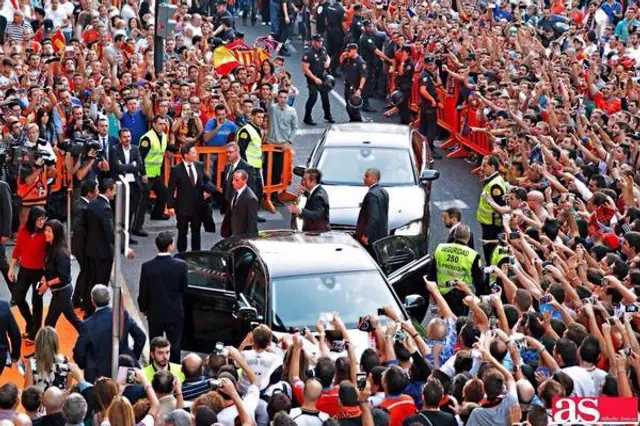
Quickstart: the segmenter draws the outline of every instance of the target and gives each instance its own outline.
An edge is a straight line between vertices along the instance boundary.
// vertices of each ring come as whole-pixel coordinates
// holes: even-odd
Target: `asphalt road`
[[[440,171],[440,179],[434,182],[432,189],[431,206],[430,248],[445,239],[446,231],[441,220],[442,210],[452,206],[458,206],[462,211],[464,222],[472,224],[472,230],[476,236],[480,236],[480,230],[475,220],[475,211],[480,191],[478,176],[470,174],[471,166],[459,159],[443,159],[435,162],[434,168]],[[293,84],[300,90],[300,94],[294,105],[298,115],[300,126],[294,143],[295,157],[294,164],[304,164],[317,141],[326,128],[319,99],[314,110],[314,119],[319,125],[315,127],[306,126],[302,122],[307,94],[306,83],[300,68],[303,51],[302,43],[296,39],[292,43],[292,56],[286,58],[285,67],[292,75]],[[136,253],[135,259],[122,259],[122,275],[126,284],[126,305],[131,312],[137,305],[140,269],[143,262],[149,260],[155,256],[154,236],[162,230],[175,230],[175,220],[163,222],[147,221],[144,227],[151,235],[144,238],[134,237],[139,243],[133,247]],[[344,100],[341,95],[343,91],[343,83],[340,79],[330,97],[332,116],[338,123],[348,121]],[[287,210],[281,207],[277,213],[272,215],[264,211],[260,214],[267,219],[266,223],[260,224],[260,229],[277,229],[288,228],[290,218]],[[375,99],[370,104],[380,112],[363,114],[363,116],[376,122],[396,123],[400,121],[398,117],[384,118],[381,112],[384,105],[384,101]],[[246,39],[249,44],[258,36],[268,34],[268,27],[259,25],[254,27],[242,26],[239,22],[238,29],[246,34]],[[220,239],[219,234],[202,233],[202,248],[208,249]],[[7,300],[9,296],[6,286],[0,284],[0,297]],[[215,217],[218,229],[222,218],[217,214]],[[77,264],[73,262],[73,276],[77,274]],[[480,241],[476,241],[476,246],[480,245]],[[13,249],[9,246],[8,253]]]

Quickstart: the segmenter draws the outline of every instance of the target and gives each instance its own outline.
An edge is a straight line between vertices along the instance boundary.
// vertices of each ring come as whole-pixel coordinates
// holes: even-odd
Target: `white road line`
[[[325,128],[311,128],[309,129],[298,129],[296,132],[296,136],[315,135],[320,135],[324,133],[325,132]]]
[[[333,97],[342,105],[346,107],[346,102],[344,98],[334,90],[333,90],[330,92]]]
[[[459,208],[457,209],[464,210],[469,209],[469,207],[463,200],[457,199],[452,199],[454,200],[440,201],[434,201],[433,203],[439,210],[443,211],[449,208],[454,207]]]
[[[293,43],[289,43],[288,45],[287,43],[287,49],[294,53],[297,53],[297,49],[294,47]]]

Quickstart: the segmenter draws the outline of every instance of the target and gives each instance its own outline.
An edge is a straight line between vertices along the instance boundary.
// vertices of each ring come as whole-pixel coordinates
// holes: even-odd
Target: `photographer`
[[[203,126],[197,112],[193,111],[190,102],[182,104],[180,116],[176,118],[171,128],[170,143],[179,147],[186,144],[198,144],[203,133]]]
[[[91,139],[97,132],[92,120],[88,117],[84,118],[84,111],[82,106],[78,105],[74,105],[72,108],[72,117],[64,131],[65,138],[72,140],[83,139]]]
[[[26,221],[28,213],[31,207],[38,206],[45,206],[47,198],[48,190],[47,179],[55,177],[55,168],[46,166],[44,157],[22,151],[20,158],[22,165],[18,168],[17,193],[21,200],[20,205],[20,218],[19,222],[22,226]],[[37,125],[33,125],[35,129],[37,136]]]

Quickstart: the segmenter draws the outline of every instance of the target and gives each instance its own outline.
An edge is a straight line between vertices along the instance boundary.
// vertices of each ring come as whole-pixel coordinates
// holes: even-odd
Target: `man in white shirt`
[[[316,403],[322,394],[322,386],[318,380],[308,380],[305,384],[303,394],[304,399],[301,407],[292,409],[289,414],[289,417],[295,422],[297,426],[321,426],[330,417],[327,413],[317,410]]]
[[[251,367],[253,372],[259,381],[259,390],[264,390],[269,386],[271,374],[283,363],[283,357],[267,350],[271,343],[272,337],[272,332],[267,325],[261,325],[252,330],[252,349],[243,351],[242,355],[247,364]],[[249,376],[244,371],[239,383],[239,389],[241,393],[246,392],[251,383]]]
[[[220,373],[218,377],[221,381],[222,386],[218,391],[225,401],[225,408],[218,413],[218,422],[225,426],[235,426],[235,420],[238,416],[242,417],[245,414],[255,421],[255,412],[260,400],[260,379],[254,373],[251,367],[237,349],[233,347],[226,347],[229,354],[229,359],[233,360],[239,368],[241,368],[246,375],[250,383],[244,396],[240,399],[237,389],[238,385],[236,379],[230,373],[224,372]]]
[[[579,397],[590,397],[598,395],[598,391],[595,386],[595,383],[589,371],[578,364],[578,352],[576,344],[571,340],[562,338],[557,340],[554,347],[553,356],[560,367],[562,372],[566,373],[573,381],[574,388],[570,396]]]

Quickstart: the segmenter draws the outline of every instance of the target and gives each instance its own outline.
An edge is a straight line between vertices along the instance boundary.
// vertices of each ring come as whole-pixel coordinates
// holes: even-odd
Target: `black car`
[[[366,334],[356,330],[359,318],[368,314],[375,314],[380,307],[390,305],[405,319],[409,318],[407,311],[421,319],[425,312],[424,299],[426,292],[422,278],[431,262],[430,256],[419,258],[419,250],[407,237],[393,236],[379,241],[375,247],[382,266],[378,265],[365,249],[349,235],[343,232],[307,233],[290,230],[261,232],[260,237],[248,239],[233,237],[221,241],[208,251],[187,252],[175,255],[189,263],[189,287],[185,299],[185,322],[183,350],[210,352],[218,341],[236,346],[251,328],[259,323],[267,324],[275,333],[306,327],[313,331],[320,313],[338,312],[348,329],[353,331],[356,345],[366,347]]]

